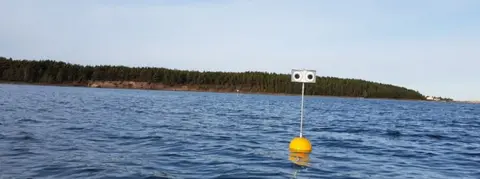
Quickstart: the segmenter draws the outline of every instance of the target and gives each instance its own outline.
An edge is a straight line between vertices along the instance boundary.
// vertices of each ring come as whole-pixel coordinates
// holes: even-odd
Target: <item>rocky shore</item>
[[[221,92],[231,92],[235,91],[234,89],[230,89],[212,88],[213,87],[205,88],[200,87],[202,86],[188,85],[167,85],[160,83],[143,82],[127,81],[89,81],[86,86],[88,87],[97,88],[116,88],[139,89],[160,90],[183,91],[198,91]]]

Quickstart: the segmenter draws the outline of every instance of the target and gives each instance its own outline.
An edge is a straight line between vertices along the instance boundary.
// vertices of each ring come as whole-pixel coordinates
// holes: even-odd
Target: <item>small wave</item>
[[[16,137],[15,139],[19,140],[30,141],[36,140],[37,139],[30,135],[26,135],[24,136]]]
[[[355,134],[363,133],[368,131],[368,129],[362,128],[349,128],[345,130],[346,133]]]
[[[320,144],[322,145],[329,148],[331,147],[334,148],[342,148],[357,149],[364,148],[368,147],[362,144],[363,140],[361,139],[336,139],[332,140],[326,140]]]
[[[30,150],[30,148],[24,147],[15,147],[10,150],[11,151],[16,152],[10,155],[13,156],[20,156],[29,155],[38,154],[36,153],[35,152]]]
[[[23,118],[19,120],[16,122],[23,123],[40,123],[40,121],[34,119],[28,118]]]
[[[193,113],[189,112],[170,112],[170,114],[175,115],[189,115]]]
[[[65,105],[71,103],[68,101],[59,101],[58,104]]]
[[[467,157],[470,158],[480,157],[480,152],[476,152],[472,151],[473,152],[461,152],[458,154],[463,155]]]
[[[239,113],[246,111],[242,109],[238,109],[232,108],[234,109],[229,110],[230,112]]]
[[[152,176],[147,176],[143,178],[145,179],[169,179],[176,178],[174,177],[169,174],[165,172],[154,172],[156,173],[152,174]]]
[[[11,136],[6,136],[4,137],[11,140],[20,141],[36,141],[37,139],[35,138],[33,133],[22,131],[21,131],[16,134],[17,135]]]
[[[163,138],[162,136],[139,136],[141,137],[137,136],[129,136],[123,135],[125,136],[111,136],[107,137],[108,139],[121,140],[159,140]]]
[[[80,127],[68,127],[63,129],[66,129],[64,130],[78,131],[84,130],[86,128]]]
[[[14,158],[20,157],[33,156],[37,154],[29,150],[24,149],[20,149],[16,148],[9,151],[4,151],[4,152],[0,154],[0,157],[16,157]]]
[[[223,141],[230,141],[232,138],[228,136],[214,136],[212,137],[216,140]]]
[[[402,134],[400,131],[396,130],[387,130],[386,133],[387,136],[397,138],[403,135]]]
[[[330,132],[335,128],[331,127],[314,127],[316,128],[312,128],[311,131],[314,132],[322,132],[326,131]]]
[[[51,165],[34,170],[32,171],[36,174],[32,177],[35,178],[41,178],[46,177],[61,178],[65,177],[66,178],[76,177],[85,178],[89,176],[96,175],[103,171],[105,171],[106,170],[101,168],[87,167],[82,167],[66,166],[63,164],[53,164],[55,165]]]
[[[248,151],[245,149],[248,147],[238,147],[232,146],[228,146],[225,148],[223,149],[226,150],[233,152],[244,152]]]
[[[90,173],[88,174],[96,173],[100,172],[105,170],[106,169],[96,168],[85,168],[81,169],[77,170],[78,171],[74,173]]]
[[[56,146],[55,151],[77,151],[81,149],[78,147],[72,146],[68,146],[66,147],[57,147]]]
[[[225,113],[217,113],[214,115],[219,116],[227,116],[229,114]]]
[[[7,107],[7,108],[3,110],[6,112],[12,112],[17,111],[17,109],[9,107]]]
[[[262,118],[258,115],[252,114],[239,114],[241,115],[236,115],[236,117],[240,117],[242,119],[260,119]]]
[[[111,109],[113,109],[113,107],[109,105],[105,105],[100,109],[103,109],[107,111]]]
[[[41,108],[37,109],[37,112],[43,113],[46,112],[52,112],[52,110],[48,108]]]
[[[447,137],[440,134],[425,134],[425,136],[430,138],[433,139],[440,140],[448,138]]]
[[[277,116],[269,116],[268,119],[276,120],[280,120],[284,118],[283,117]]]
[[[460,138],[456,137],[450,137],[450,136],[437,133],[419,133],[415,134],[410,134],[407,136],[419,139],[422,138],[427,138],[433,140],[439,140],[452,141],[456,141],[461,140]]]
[[[98,178],[104,179],[117,178],[121,179],[119,178],[129,178],[148,179],[174,179],[178,177],[173,176],[173,175],[166,172],[158,171],[153,171],[151,172],[147,172],[150,174],[142,173],[137,173],[125,175],[121,175],[121,173],[117,174],[111,174],[105,175]],[[145,167],[143,168],[146,170],[155,170]]]

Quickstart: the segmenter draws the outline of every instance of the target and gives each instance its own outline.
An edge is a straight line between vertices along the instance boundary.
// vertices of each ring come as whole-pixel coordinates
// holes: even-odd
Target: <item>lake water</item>
[[[288,146],[291,139],[299,134],[300,96],[285,96],[191,92],[159,91],[18,85],[0,85],[0,178],[226,178],[396,178],[480,178],[480,105],[471,104],[322,97],[306,97],[304,129],[305,136],[311,141],[313,147],[308,168],[297,166],[288,160]]]

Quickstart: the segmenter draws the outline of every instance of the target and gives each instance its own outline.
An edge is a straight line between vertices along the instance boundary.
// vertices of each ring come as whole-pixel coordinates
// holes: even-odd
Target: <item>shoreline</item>
[[[301,96],[301,94],[277,93],[262,92],[240,91],[238,92],[230,90],[220,89],[198,89],[199,87],[196,88],[192,85],[165,85],[157,83],[142,82],[124,81],[92,81],[81,83],[71,83],[73,82],[65,83],[35,83],[12,81],[0,81],[0,84],[25,85],[51,86],[62,87],[75,87],[94,88],[117,89],[125,89],[129,90],[133,89],[140,90],[165,91],[205,92],[224,93],[237,94],[256,94],[261,95],[284,96]],[[455,101],[457,100],[449,101],[435,101],[431,100],[411,99],[380,98],[377,98],[342,96],[316,95],[304,95],[307,97],[322,97],[337,98],[360,99],[390,100],[409,101],[439,102],[444,103],[453,103],[476,104],[480,104],[480,101]],[[160,85],[160,88],[147,88],[143,86],[138,87],[138,86],[127,87],[123,86],[114,86],[115,83],[125,83],[129,84],[136,83],[140,83],[152,85]],[[99,85],[97,84],[110,84],[108,85]]]
[[[199,89],[199,86],[189,85],[165,85],[158,83],[141,82],[125,81],[92,81],[81,83],[37,83],[24,82],[10,81],[0,81],[0,84],[28,85],[48,86],[67,87],[77,87],[94,88],[117,89],[133,89],[142,90],[165,91],[174,91],[197,92],[214,92],[218,93],[245,94],[274,95],[272,96],[301,96],[301,94],[280,93],[262,92],[242,91],[236,92],[235,90],[227,89],[215,89],[211,88],[205,89]],[[362,97],[342,96],[318,95],[303,95],[310,97],[325,97],[338,98],[361,99],[393,100],[410,101],[428,101],[430,100],[412,99],[406,99],[384,98],[374,98]],[[144,85],[131,85],[133,84],[137,84],[139,83]]]
[[[245,94],[271,95],[274,96],[301,96],[301,94],[279,93],[263,92],[241,91],[237,92],[231,89],[216,89],[212,88],[204,89],[199,89],[199,86],[191,85],[166,85],[158,83],[143,82],[125,81],[91,81],[80,83],[71,82],[67,83],[36,83],[13,81],[0,81],[0,84],[27,85],[49,86],[64,87],[77,87],[94,88],[117,89],[125,89],[129,90],[131,89],[142,90],[165,91],[174,91],[197,92],[212,92],[216,93]],[[480,104],[480,101],[459,101],[455,100],[451,101],[436,101],[432,100],[410,99],[382,98],[355,97],[349,96],[341,96],[319,95],[304,95],[307,97],[322,97],[337,98],[360,99],[389,100],[410,101],[438,102],[443,103],[453,103],[476,104]],[[130,84],[144,84],[142,85],[136,85],[127,86]]]

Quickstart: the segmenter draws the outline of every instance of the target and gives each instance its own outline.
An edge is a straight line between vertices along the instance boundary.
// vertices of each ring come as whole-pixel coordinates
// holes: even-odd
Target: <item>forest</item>
[[[43,84],[84,85],[91,81],[127,81],[157,83],[170,86],[197,86],[206,91],[211,90],[220,89],[234,92],[238,89],[242,92],[267,93],[277,94],[301,94],[301,84],[290,82],[290,74],[286,73],[284,74],[252,71],[240,72],[191,71],[187,70],[170,69],[158,67],[137,67],[98,65],[97,66],[73,64],[60,61],[50,60],[20,60],[4,57],[0,57],[0,81],[7,82],[17,82]],[[317,76],[317,82],[314,84],[306,84],[305,89],[305,95],[314,95],[348,97],[402,99],[425,100],[425,96],[414,90],[399,86],[358,79],[351,79],[323,76]]]

